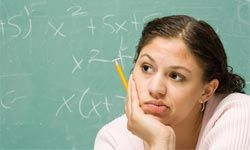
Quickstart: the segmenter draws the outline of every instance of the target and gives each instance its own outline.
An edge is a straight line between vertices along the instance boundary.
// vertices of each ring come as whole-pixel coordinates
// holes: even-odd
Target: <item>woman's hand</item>
[[[149,149],[154,150],[152,149],[163,150],[171,150],[175,149],[175,134],[173,130],[170,126],[167,126],[162,123],[154,118],[149,114],[145,114],[141,108],[139,104],[139,100],[138,96],[135,82],[131,74],[129,81],[128,93],[127,98],[125,109],[127,118],[128,118],[128,122],[127,126],[129,131],[130,131],[134,134],[139,137],[144,141],[144,145],[145,149]]]

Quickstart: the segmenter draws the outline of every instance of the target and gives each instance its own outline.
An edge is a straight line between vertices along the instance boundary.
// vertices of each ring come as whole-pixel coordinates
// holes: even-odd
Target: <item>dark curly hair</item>
[[[227,61],[227,57],[222,43],[217,34],[209,24],[202,20],[198,21],[192,17],[184,15],[175,15],[155,19],[147,23],[144,28],[139,42],[134,60],[136,62],[140,53],[142,48],[150,42],[156,37],[171,38],[178,38],[182,39],[192,53],[203,68],[204,76],[203,74],[204,81],[208,82],[214,79],[219,79],[219,86],[215,92],[221,94],[227,94],[231,93],[236,92],[244,93],[245,81],[242,77],[234,73],[232,67],[228,66]]]

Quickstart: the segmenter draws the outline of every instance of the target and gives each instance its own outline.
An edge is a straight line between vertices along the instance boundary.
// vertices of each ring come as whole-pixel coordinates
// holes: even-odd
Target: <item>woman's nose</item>
[[[148,90],[149,90],[149,94],[156,99],[159,99],[165,96],[167,92],[166,86],[164,80],[164,76],[160,75],[161,74],[157,74],[153,76],[149,83]]]

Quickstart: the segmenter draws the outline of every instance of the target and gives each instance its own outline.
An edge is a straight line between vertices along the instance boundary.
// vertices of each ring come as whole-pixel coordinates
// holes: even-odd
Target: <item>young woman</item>
[[[102,128],[99,132],[96,138],[95,145],[95,150],[106,150],[110,149],[125,150],[140,150],[144,149],[157,150],[188,149],[197,149],[201,150],[210,149],[236,149],[245,150],[250,149],[250,96],[244,94],[245,81],[240,76],[233,73],[232,68],[227,65],[227,58],[223,46],[219,38],[210,25],[203,21],[198,21],[193,18],[188,16],[179,15],[165,17],[153,20],[146,25],[142,33],[137,49],[134,68],[129,80],[129,86],[125,109],[126,114],[116,119]]]

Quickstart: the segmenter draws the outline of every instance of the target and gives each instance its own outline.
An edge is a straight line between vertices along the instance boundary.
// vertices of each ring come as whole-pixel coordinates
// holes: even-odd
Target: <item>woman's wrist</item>
[[[148,143],[144,141],[144,144],[143,142],[145,150],[175,150],[175,138],[171,138],[169,139],[159,139],[154,141],[156,142]]]
[[[150,139],[152,140],[148,142],[144,141],[144,146],[145,150],[175,150],[175,146],[176,138],[174,132],[173,133],[171,132],[163,132],[165,133],[169,133],[166,135],[167,134],[161,135],[159,135],[154,138],[152,139],[154,140]]]

